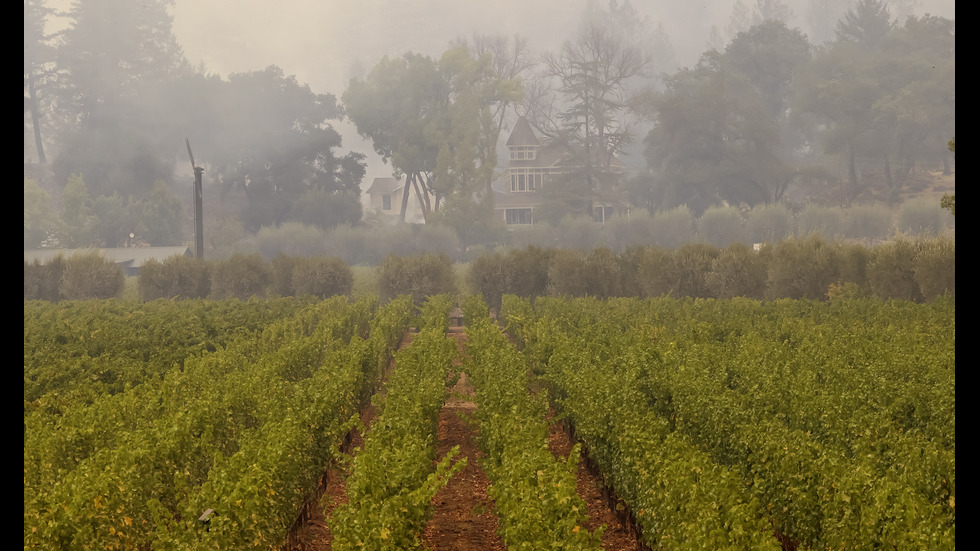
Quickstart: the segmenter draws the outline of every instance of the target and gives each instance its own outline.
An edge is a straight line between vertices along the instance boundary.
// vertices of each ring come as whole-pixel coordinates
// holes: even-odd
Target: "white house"
[[[368,201],[364,208],[365,216],[375,215],[382,222],[393,223],[399,220],[401,206],[405,185],[403,181],[390,177],[385,178],[375,178],[366,192]],[[411,191],[408,203],[405,221],[411,223],[424,223],[422,207],[416,194]],[[429,193],[430,202],[434,203],[434,195]]]

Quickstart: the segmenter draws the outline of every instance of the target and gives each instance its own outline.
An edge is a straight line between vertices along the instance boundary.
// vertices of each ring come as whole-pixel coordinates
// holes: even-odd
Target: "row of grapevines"
[[[149,380],[158,380],[174,365],[183,365],[185,358],[208,353],[226,345],[238,335],[259,331],[273,321],[293,315],[310,302],[290,299],[272,299],[264,301],[215,301],[193,300],[175,302],[162,300],[141,303],[113,300],[64,301],[57,303],[42,301],[24,301],[25,410],[42,409],[56,412],[66,405],[121,391]]]
[[[330,521],[334,549],[420,549],[422,533],[431,514],[431,499],[466,462],[465,458],[452,463],[459,450],[458,445],[437,462],[436,451],[438,414],[445,399],[447,376],[457,354],[457,347],[437,324],[420,323],[422,327],[410,346],[396,352],[395,367],[385,385],[385,393],[378,395],[379,413],[365,437],[363,450],[356,450],[351,463],[351,474],[346,483],[347,503],[337,508]],[[440,309],[429,306],[422,313]]]
[[[119,438],[133,431],[142,429],[177,411],[184,415],[183,406],[188,399],[194,399],[219,389],[222,381],[233,372],[220,366],[224,363],[241,366],[252,364],[262,353],[254,343],[261,342],[283,344],[279,326],[289,324],[286,318],[267,327],[260,339],[253,332],[241,334],[230,349],[215,355],[188,357],[189,370],[173,365],[162,380],[154,378],[120,393],[100,395],[92,401],[82,400],[66,403],[56,412],[49,409],[33,408],[25,412],[25,466],[37,468],[25,469],[25,491],[39,487],[48,487],[97,450],[113,448],[119,444]],[[348,305],[346,299],[328,301],[305,308],[325,320],[336,318],[350,320],[352,312],[367,318],[371,301],[364,300]],[[290,369],[296,371],[303,362],[292,362]],[[123,356],[135,356],[119,348],[117,353]],[[266,344],[266,352],[275,352],[271,344]],[[168,410],[162,408],[166,403],[173,406]]]
[[[348,398],[358,394],[355,384],[367,362],[361,357],[321,371],[327,359],[339,360],[347,344],[333,338],[334,327],[326,323],[306,337],[302,326],[272,328],[261,338],[240,338],[232,345],[211,355],[188,359],[183,369],[170,369],[155,394],[147,393],[137,408],[144,413],[135,429],[116,436],[116,446],[101,448],[57,480],[52,489],[29,496],[25,481],[25,542],[57,548],[83,547],[98,542],[106,548],[144,545],[158,537],[161,547],[178,540],[197,517],[192,512],[199,502],[210,502],[221,520],[236,517],[219,490],[227,482],[245,493],[270,490],[288,496],[277,512],[268,514],[278,524],[296,511],[298,488],[308,488],[309,468],[295,465],[322,465],[322,452],[339,444],[336,425],[358,407]],[[226,464],[246,462],[248,471],[271,486],[267,487]],[[321,308],[321,319],[327,320],[351,309]],[[261,526],[253,541],[278,537]],[[220,478],[221,483],[214,483],[202,494],[203,484]],[[350,350],[367,349],[354,341]],[[266,496],[251,503],[275,501]],[[309,402],[321,404],[318,408],[307,408]],[[280,325],[289,325],[293,320],[286,318]],[[346,369],[352,376],[338,375]],[[262,509],[251,508],[249,516]],[[243,528],[237,532],[256,534]]]
[[[732,394],[733,406],[751,416],[744,421],[757,427],[770,418],[793,431],[798,431],[848,461],[866,463],[873,477],[900,476],[905,486],[918,490],[929,503],[947,507],[946,516],[952,522],[951,498],[955,495],[955,412],[952,398],[955,388],[953,312],[951,303],[923,305],[896,302],[862,301],[840,304],[810,304],[806,318],[799,318],[799,304],[784,300],[763,306],[749,302],[706,301],[693,304],[697,330],[688,329],[681,323],[656,333],[665,346],[643,341],[660,367],[646,370],[651,378],[662,372],[681,380],[713,381],[717,388]],[[657,308],[638,308],[633,313],[610,316],[618,327],[622,319],[642,328],[663,304],[657,303]],[[687,394],[697,399],[706,393],[700,389]],[[736,326],[736,319],[747,319],[744,329]]]
[[[529,351],[540,345],[553,350],[540,367],[550,388],[559,414],[569,422],[603,475],[606,483],[629,508],[647,544],[654,548],[673,549],[703,548],[720,549],[779,549],[763,511],[763,505],[747,493],[738,473],[718,464],[671,428],[671,423],[650,408],[644,395],[639,390],[635,372],[627,369],[610,370],[586,346],[597,336],[570,335],[543,318],[526,336],[534,336],[527,343]]]
[[[952,398],[955,386],[951,303],[924,305],[878,301],[826,304],[782,300],[764,305],[753,301],[676,301],[655,299],[647,301],[609,301],[598,311],[609,313],[605,321],[589,331],[606,331],[615,336],[630,327],[645,328],[658,342],[672,344],[656,348],[657,358],[673,365],[661,366],[663,372],[675,372],[673,364],[699,362],[707,375],[740,394],[747,408],[760,415],[769,415],[825,444],[839,449],[849,458],[874,455],[882,470],[909,464],[891,450],[919,448],[932,466],[918,470],[935,474],[918,484],[929,489],[928,498],[937,503],[949,501],[953,479],[955,410]],[[593,312],[571,303],[581,316],[594,316]],[[538,308],[549,308],[549,301],[539,301]]]
[[[636,371],[635,382],[654,411],[669,421],[671,426],[721,464],[741,472],[751,492],[766,508],[780,532],[813,548],[894,546],[900,548],[944,548],[954,537],[952,453],[921,435],[916,426],[910,431],[896,430],[887,408],[866,408],[860,417],[844,414],[848,421],[835,420],[835,407],[813,408],[820,400],[801,398],[819,417],[816,423],[793,405],[791,397],[804,394],[800,387],[814,388],[816,376],[833,377],[834,371],[807,361],[807,357],[825,358],[827,354],[804,355],[820,348],[806,345],[815,336],[834,332],[834,325],[823,320],[811,326],[785,314],[787,310],[800,310],[799,303],[767,305],[763,316],[729,310],[729,303],[695,302],[690,316],[677,315],[676,303],[668,301],[648,302],[632,311],[594,301],[535,305],[571,332],[579,354],[600,358],[609,371]],[[813,427],[828,423],[849,424],[863,441],[841,447],[798,427],[800,423]],[[771,393],[772,371],[779,371],[780,387],[794,390],[785,404],[769,409],[755,397]],[[887,320],[882,341],[904,342],[894,336],[910,318],[922,322],[921,311]],[[862,375],[877,381],[889,379],[866,368],[853,355],[850,380],[859,385]],[[527,306],[514,309],[514,327],[529,332]],[[881,325],[882,314],[861,304],[870,325]],[[668,325],[658,327],[649,321],[655,317],[672,318]],[[797,342],[799,354],[788,353],[782,343]],[[814,320],[826,315],[819,305],[803,305],[815,311]],[[943,366],[927,365],[921,370],[942,375]],[[769,348],[759,345],[767,334],[777,336]],[[887,359],[900,355],[885,347],[879,354]],[[824,406],[834,404],[834,395],[825,392]],[[593,346],[582,346],[582,336],[588,335]],[[910,374],[906,379],[930,379],[919,374]],[[884,305],[880,311],[892,310],[895,305]],[[931,339],[918,339],[927,347]]]
[[[603,526],[591,532],[585,527],[588,519],[585,503],[575,490],[580,448],[576,446],[567,458],[558,461],[548,448],[547,401],[528,392],[526,367],[521,357],[490,318],[486,304],[479,297],[471,297],[464,305],[467,341],[463,368],[474,385],[477,405],[475,418],[479,426],[479,445],[486,455],[482,465],[491,482],[487,493],[494,501],[494,510],[500,520],[500,535],[509,549],[599,549]]]
[[[174,523],[157,508],[156,548],[165,549],[234,549],[275,547],[283,543],[296,513],[325,465],[340,459],[339,444],[356,422],[356,413],[365,403],[364,398],[380,383],[381,367],[387,365],[411,320],[411,300],[408,296],[391,301],[371,319],[368,339],[363,341],[352,329],[361,326],[356,322],[337,323],[337,317],[315,325],[322,342],[322,328],[335,333],[339,331],[351,338],[349,346],[338,348],[309,379],[304,379],[293,400],[275,400],[283,409],[277,421],[262,426],[262,431],[243,441],[239,451],[231,457],[218,456],[206,482],[182,503],[185,521]],[[206,508],[213,508],[214,512],[203,535],[191,515]]]

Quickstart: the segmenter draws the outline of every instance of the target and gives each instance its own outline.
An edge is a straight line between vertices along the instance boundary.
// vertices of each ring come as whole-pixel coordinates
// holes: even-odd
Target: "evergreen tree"
[[[887,2],[883,0],[858,0],[853,8],[848,11],[838,23],[837,28],[837,40],[847,40],[852,41],[872,50],[877,48],[888,33],[896,24],[891,18]]]

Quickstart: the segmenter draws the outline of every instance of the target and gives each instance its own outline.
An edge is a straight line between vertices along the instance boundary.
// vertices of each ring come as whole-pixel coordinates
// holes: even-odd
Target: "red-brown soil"
[[[493,512],[493,504],[487,495],[488,479],[480,466],[481,452],[477,446],[474,427],[466,420],[476,407],[472,400],[473,388],[463,373],[451,390],[439,417],[437,455],[440,459],[454,446],[460,446],[459,458],[467,458],[467,466],[451,478],[449,482],[433,499],[433,515],[423,534],[423,544],[433,551],[493,551],[506,549],[497,532],[498,522]],[[327,518],[337,505],[346,501],[342,470],[335,464],[324,476],[316,498],[312,500],[292,531],[286,551],[318,551],[331,549],[331,538]],[[584,455],[579,464],[578,491],[587,504],[590,530],[606,524],[602,542],[605,550],[632,550],[642,549],[625,519],[619,517],[614,508],[614,499],[603,493],[596,478],[587,466]],[[549,442],[551,451],[566,458],[574,445],[561,423],[551,423]],[[362,411],[362,420],[368,429],[375,413],[372,406]],[[363,442],[361,434],[354,434],[347,449],[352,450]],[[450,334],[460,339],[461,345],[465,338],[462,328],[451,328]],[[412,341],[409,333],[400,346],[406,346]]]

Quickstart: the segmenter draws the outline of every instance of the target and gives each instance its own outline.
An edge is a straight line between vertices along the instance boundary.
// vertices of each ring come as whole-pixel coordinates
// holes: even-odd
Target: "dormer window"
[[[536,157],[537,146],[510,146],[510,160],[534,160]]]

